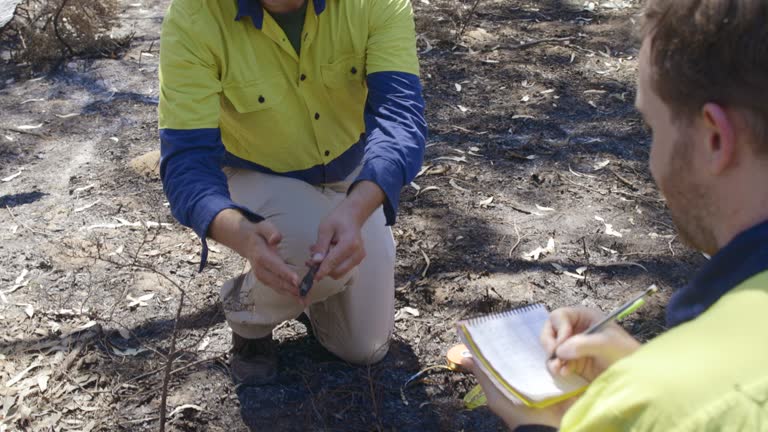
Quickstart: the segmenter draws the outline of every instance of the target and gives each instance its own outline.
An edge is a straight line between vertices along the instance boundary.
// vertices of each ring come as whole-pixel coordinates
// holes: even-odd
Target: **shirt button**
[[[316,119],[314,120],[319,120],[320,116],[320,114],[319,113],[315,113],[314,118]]]
[[[352,67],[350,72],[353,74],[356,74],[357,72],[357,71],[356,67]]]
[[[300,77],[300,81],[304,81],[306,79],[306,75],[305,74],[301,74]]]
[[[265,98],[263,96],[259,96],[258,101],[259,103],[263,103],[265,102]]]
[[[330,151],[328,150],[327,149],[324,153],[326,157],[330,155]]]

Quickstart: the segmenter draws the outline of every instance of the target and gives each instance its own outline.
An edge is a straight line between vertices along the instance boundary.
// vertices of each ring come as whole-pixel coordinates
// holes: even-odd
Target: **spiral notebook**
[[[589,383],[578,375],[565,377],[553,376],[545,366],[549,355],[540,344],[540,335],[549,314],[545,306],[537,304],[495,314],[458,322],[458,334],[471,353],[475,361],[499,390],[514,402],[537,408],[546,407],[574,396],[582,392]]]

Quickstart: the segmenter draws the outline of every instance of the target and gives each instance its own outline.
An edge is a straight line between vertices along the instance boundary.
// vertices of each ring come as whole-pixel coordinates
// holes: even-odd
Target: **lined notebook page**
[[[549,314],[543,305],[535,305],[468,321],[465,325],[480,353],[503,379],[512,387],[532,401],[540,401],[578,390],[588,383],[579,376],[564,377],[553,377],[546,367],[548,355],[540,343],[540,335]]]

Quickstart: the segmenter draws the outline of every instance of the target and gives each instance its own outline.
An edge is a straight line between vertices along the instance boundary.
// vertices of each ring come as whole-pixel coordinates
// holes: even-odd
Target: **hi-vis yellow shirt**
[[[419,71],[415,45],[415,32],[411,6],[409,0],[337,0],[309,1],[301,39],[301,53],[297,53],[275,20],[254,1],[251,15],[244,18],[236,0],[174,0],[164,20],[161,49],[159,128],[163,129],[184,130],[220,128],[222,140],[227,151],[238,158],[258,164],[278,173],[304,170],[333,161],[358,142],[366,131],[363,115],[367,96],[365,76],[378,72],[400,72],[417,75]]]
[[[674,328],[647,343],[635,353],[612,366],[590,385],[589,389],[567,412],[561,424],[561,432],[628,432],[632,431],[687,432],[768,431],[768,272],[761,272],[731,290],[697,318]]]

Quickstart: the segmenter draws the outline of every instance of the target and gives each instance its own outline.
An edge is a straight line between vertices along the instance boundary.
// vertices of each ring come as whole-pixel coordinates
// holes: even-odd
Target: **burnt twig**
[[[166,362],[162,386],[159,419],[159,431],[164,432],[165,428],[167,409],[166,404],[167,402],[168,388],[172,373],[173,362],[177,354],[176,350],[177,330],[178,324],[184,303],[185,294],[183,290],[182,290],[176,314],[169,353],[167,357]]]
[[[74,51],[70,45],[64,40],[59,31],[58,23],[60,15],[63,9],[70,0],[62,0],[54,16],[53,22],[54,32],[58,40],[64,45],[68,52],[70,56],[74,55]]]

